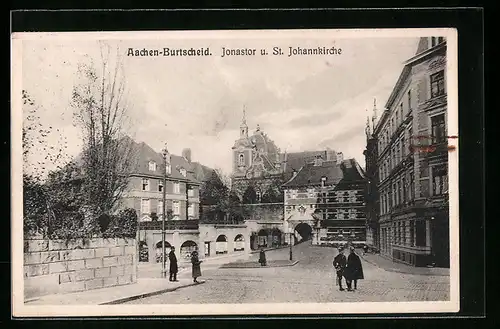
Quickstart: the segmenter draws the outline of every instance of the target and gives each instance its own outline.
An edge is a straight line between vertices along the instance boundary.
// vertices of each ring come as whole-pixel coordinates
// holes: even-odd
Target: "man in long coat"
[[[169,281],[173,281],[176,282],[178,281],[177,278],[178,267],[177,260],[175,253],[175,247],[172,247],[168,257],[169,257],[170,266],[169,271],[170,276],[169,277]]]
[[[336,279],[340,289],[340,291],[344,291],[343,287],[342,286],[342,282],[343,272],[346,266],[347,261],[342,248],[338,248],[338,253],[335,257],[333,263],[334,269],[335,267],[337,277]]]
[[[350,249],[350,253],[347,259],[347,263],[346,267],[344,271],[344,276],[346,280],[348,291],[352,291],[357,290],[357,280],[364,279],[364,276],[361,261],[359,257],[355,252],[354,248],[352,246]],[[352,282],[354,282],[354,290],[352,288]]]
[[[199,260],[198,252],[197,251],[193,251],[191,255],[192,271],[193,282],[198,283],[197,278],[201,276],[201,267],[200,265],[202,261]]]

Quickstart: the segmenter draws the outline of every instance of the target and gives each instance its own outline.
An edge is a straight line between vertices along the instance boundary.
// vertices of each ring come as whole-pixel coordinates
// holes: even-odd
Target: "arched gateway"
[[[309,224],[305,223],[300,223],[295,226],[295,231],[299,236],[297,240],[297,243],[299,243],[310,240],[312,239],[313,233],[312,227]]]

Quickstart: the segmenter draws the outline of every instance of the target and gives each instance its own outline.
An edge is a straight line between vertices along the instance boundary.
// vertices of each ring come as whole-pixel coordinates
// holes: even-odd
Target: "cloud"
[[[312,126],[320,126],[324,125],[329,124],[331,120],[337,120],[341,118],[345,114],[342,112],[330,112],[326,113],[316,113],[302,116],[298,118],[293,119],[288,122],[288,126],[291,128],[307,127]]]

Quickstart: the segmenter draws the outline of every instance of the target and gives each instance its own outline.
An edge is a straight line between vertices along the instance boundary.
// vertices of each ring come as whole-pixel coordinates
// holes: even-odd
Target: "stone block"
[[[124,247],[120,246],[116,247],[113,247],[109,248],[110,254],[110,256],[122,256],[124,253]]]
[[[110,256],[110,249],[108,248],[96,248],[95,251],[95,257],[97,258]]]
[[[112,247],[116,246],[116,239],[110,238],[105,238],[103,239],[102,240],[102,247]]]
[[[32,277],[36,276],[45,275],[49,274],[49,264],[38,264],[36,265],[29,265],[28,268],[28,277]]]
[[[120,276],[124,275],[124,266],[114,266],[110,267],[110,276]]]
[[[67,241],[67,249],[71,250],[74,249],[82,249],[86,248],[85,242],[84,239],[73,239]]]
[[[29,252],[33,252],[48,251],[49,249],[49,240],[28,240],[28,250]]]
[[[62,240],[49,240],[49,251],[54,251],[65,250],[67,249],[67,245],[66,241]]]
[[[94,249],[72,249],[74,250],[70,250],[60,251],[61,259],[68,260],[79,260],[84,259],[95,258],[94,251]]]
[[[129,265],[133,264],[132,257],[132,255],[127,255],[129,256],[119,256],[117,257],[118,261],[118,265]]]
[[[45,295],[50,294],[56,294],[59,290],[59,274],[50,274],[48,275],[43,275],[34,277],[26,278],[24,281],[24,294],[25,298],[31,298]]]
[[[60,273],[59,276],[59,284],[64,283],[73,282],[77,281],[75,279],[75,273],[73,272],[69,272],[65,273]]]
[[[93,279],[96,277],[95,274],[96,269],[85,269],[83,270],[75,271],[74,274],[75,281],[85,281]]]
[[[36,264],[40,264],[41,262],[41,252],[27,252],[25,253],[24,254],[24,265]]]
[[[50,273],[54,273],[67,272],[68,270],[68,263],[65,261],[61,261],[63,262],[59,262],[49,263],[49,271]]]
[[[102,248],[104,243],[102,238],[91,238],[93,239],[88,239],[86,244],[87,248]]]
[[[85,289],[88,290],[100,288],[104,287],[103,286],[104,282],[103,278],[97,278],[95,279],[90,279],[92,280],[85,281]]]
[[[104,268],[99,268],[95,269],[95,277],[98,278],[102,278],[109,277],[110,275],[110,267],[102,267]]]
[[[71,271],[83,269],[85,269],[85,260],[75,260],[71,261],[67,261],[68,266],[68,270]]]
[[[104,267],[108,267],[120,265],[118,263],[118,257],[116,256],[109,256],[111,257],[106,257],[102,258],[102,266]]]
[[[41,252],[40,255],[40,262],[43,263],[50,263],[60,261],[60,256],[58,251],[48,251],[46,252]]]
[[[124,255],[135,255],[136,253],[136,247],[134,246],[125,246],[124,249]]]
[[[132,283],[132,275],[126,275],[118,277],[118,284],[122,285],[124,284],[128,284]]]
[[[125,265],[124,268],[124,275],[126,275],[131,274],[129,275],[136,273],[136,266],[132,265]]]
[[[85,267],[88,268],[98,268],[103,267],[103,259],[99,258],[94,258],[92,259],[86,259],[85,262]]]
[[[126,245],[126,243],[125,239],[121,238],[116,238],[116,245],[118,246],[122,246]]]
[[[114,286],[118,285],[118,277],[107,277],[109,278],[104,278],[103,282],[103,286],[106,287]]]
[[[29,270],[29,266],[25,266],[27,265],[23,266],[24,274],[24,278],[27,278],[28,276]]]
[[[71,292],[75,292],[82,291],[86,290],[86,286],[84,281],[79,281],[81,282],[73,282],[61,283],[59,286],[59,292],[65,292],[63,293]]]

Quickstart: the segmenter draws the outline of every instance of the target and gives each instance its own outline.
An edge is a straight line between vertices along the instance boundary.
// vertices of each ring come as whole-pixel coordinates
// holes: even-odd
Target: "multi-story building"
[[[366,180],[363,171],[354,159],[343,160],[342,154],[338,153],[335,160],[327,160],[318,155],[312,162],[306,163],[290,180],[283,185],[285,190],[285,223],[289,231],[295,231],[295,238],[300,239],[308,235],[312,235],[312,244],[317,245],[343,245],[349,242],[355,245],[364,245],[366,241],[365,216],[365,198]]]
[[[433,264],[440,266],[449,266],[449,236],[447,143],[446,126],[447,107],[446,80],[446,40],[441,37],[425,37],[420,39],[415,56],[407,61],[379,120],[374,128],[373,137],[377,144],[377,172],[378,176],[380,253],[397,261],[417,266]]]

